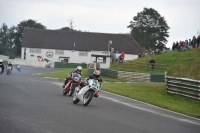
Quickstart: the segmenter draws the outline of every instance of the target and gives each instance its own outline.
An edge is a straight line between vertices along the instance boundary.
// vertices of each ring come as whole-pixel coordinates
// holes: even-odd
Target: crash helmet
[[[100,73],[101,73],[99,69],[95,69],[93,73],[96,78],[99,78],[100,77]]]
[[[76,71],[77,73],[81,74],[82,71],[82,67],[81,66],[77,66]]]
[[[0,65],[3,64],[3,60],[1,58],[0,61]]]

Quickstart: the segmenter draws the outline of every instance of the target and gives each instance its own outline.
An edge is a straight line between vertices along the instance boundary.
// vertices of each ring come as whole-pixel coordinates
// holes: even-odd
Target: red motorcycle
[[[63,95],[67,95],[66,94],[70,96],[72,96],[74,92],[76,87],[78,87],[78,86],[81,82],[81,75],[76,73],[72,73],[71,79],[69,81],[65,86],[63,90]]]

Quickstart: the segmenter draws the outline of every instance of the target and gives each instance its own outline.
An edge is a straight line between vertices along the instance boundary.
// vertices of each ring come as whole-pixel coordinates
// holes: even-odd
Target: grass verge
[[[199,118],[200,118],[200,104],[199,102],[176,95],[172,94],[169,94],[165,92],[165,85],[153,84],[104,84],[103,86],[103,90],[117,94],[134,99],[147,103],[163,108],[180,113],[194,117]]]
[[[147,103],[163,108],[177,112],[194,117],[199,118],[200,118],[200,103],[196,101],[179,96],[171,94],[166,93],[165,90],[165,85],[153,84],[104,84],[103,86],[103,90],[107,91],[124,96],[130,98],[138,100]],[[68,74],[69,73],[73,70],[72,68],[68,68],[61,71],[60,72],[48,73],[41,74],[42,77],[46,77],[59,78],[59,81],[64,81]],[[121,80],[117,79],[107,78],[103,78],[104,82],[122,82]],[[82,73],[82,77],[83,79],[87,77],[88,77],[88,71],[87,69],[83,69]]]
[[[68,69],[63,69],[59,72],[50,73],[46,73],[39,75],[42,77],[46,77],[59,78],[59,81],[64,82],[65,78],[67,77],[70,72],[74,70],[74,68],[66,68]],[[132,82],[129,80],[124,80],[126,79],[123,80],[114,78],[110,78],[102,77],[104,82]],[[83,69],[82,72],[82,79],[84,79],[88,77],[88,69]]]

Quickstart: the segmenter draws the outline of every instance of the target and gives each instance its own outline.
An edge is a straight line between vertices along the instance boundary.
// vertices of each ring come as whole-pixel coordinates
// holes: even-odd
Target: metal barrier
[[[153,67],[151,66],[153,65],[147,62],[131,61],[133,62],[120,63],[119,65],[124,68],[131,68],[137,70],[147,70],[158,71],[162,72],[166,71],[169,66],[168,64],[161,64],[155,63]]]
[[[59,62],[55,62],[54,67],[57,68],[76,68],[78,66],[82,66],[83,68],[87,68],[87,64],[81,63],[71,63]]]
[[[200,101],[200,80],[195,80],[184,78],[179,78],[166,76],[166,92],[169,93],[180,95],[185,97],[194,99]]]
[[[107,77],[120,79],[129,81],[130,82],[165,82],[165,75],[155,74],[144,73],[130,72],[118,71],[114,70],[104,69],[102,67],[101,72],[101,76],[103,77]],[[95,69],[89,69],[88,74],[91,74],[94,70]]]

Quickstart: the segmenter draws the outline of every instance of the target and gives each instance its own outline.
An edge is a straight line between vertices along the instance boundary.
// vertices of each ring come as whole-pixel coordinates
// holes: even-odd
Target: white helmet
[[[77,66],[76,71],[77,73],[81,74],[82,71],[82,67],[81,66]]]

